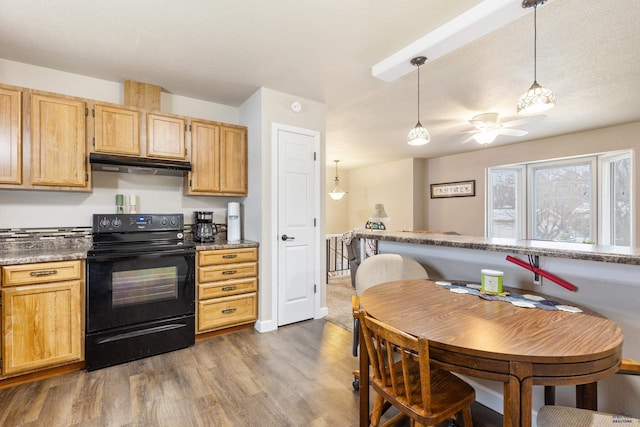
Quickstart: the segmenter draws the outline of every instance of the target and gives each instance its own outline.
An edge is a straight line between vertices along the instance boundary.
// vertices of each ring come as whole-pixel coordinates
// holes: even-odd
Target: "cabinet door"
[[[246,131],[242,129],[222,126],[221,130],[220,145],[220,191],[224,194],[228,194],[247,195],[247,159],[248,161]]]
[[[55,186],[83,187],[87,185],[85,124],[85,102],[78,100],[31,94],[31,181],[32,185]]]
[[[187,194],[211,194],[220,192],[220,171],[219,167],[220,159],[220,126],[215,124],[196,121],[192,121],[191,126],[191,160],[192,170],[189,175],[189,180],[187,188]]]
[[[139,122],[140,112],[134,109],[128,109],[124,107],[118,107],[96,104],[94,109],[95,119],[95,151],[98,152],[140,156],[140,126]]]
[[[147,157],[155,157],[177,159],[183,160],[186,159],[185,131],[185,120],[181,118],[157,114],[147,113]]]
[[[22,184],[22,147],[21,124],[21,92],[17,90],[12,90],[0,88],[0,154],[0,183],[5,184]]]
[[[2,346],[3,374],[7,375],[36,370],[82,359],[82,341],[83,337],[82,320],[82,281],[70,281],[58,283],[7,288],[2,290]]]

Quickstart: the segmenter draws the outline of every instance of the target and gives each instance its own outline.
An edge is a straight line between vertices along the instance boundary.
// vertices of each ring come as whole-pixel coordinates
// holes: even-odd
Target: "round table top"
[[[360,304],[370,315],[409,334],[428,337],[432,347],[474,355],[512,361],[559,362],[575,362],[588,361],[621,352],[623,337],[621,329],[612,321],[590,310],[580,307],[584,312],[574,313],[564,311],[517,307],[509,302],[486,300],[475,295],[454,293],[430,280],[402,280],[377,285],[365,290],[360,297]],[[521,293],[533,293],[525,290],[515,290]],[[553,300],[558,298],[546,297]]]

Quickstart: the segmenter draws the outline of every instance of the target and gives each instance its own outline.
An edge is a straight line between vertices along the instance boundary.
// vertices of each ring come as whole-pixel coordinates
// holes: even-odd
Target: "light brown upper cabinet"
[[[32,93],[31,98],[31,184],[35,186],[55,186],[85,189],[88,185],[88,179],[86,157],[86,106],[83,100],[67,97],[59,97]]]
[[[247,181],[247,162],[248,158],[247,147],[247,136],[245,128],[222,126],[220,132],[220,190],[222,194],[243,195],[247,195],[248,190]]]
[[[185,128],[186,122],[184,118],[153,113],[147,113],[147,157],[155,157],[184,160],[186,157]]]
[[[186,193],[193,195],[208,195],[220,193],[220,175],[219,171],[220,153],[220,127],[218,124],[193,120],[191,124],[191,162],[192,170],[188,175],[188,179],[186,182]]]
[[[189,174],[186,184],[186,193],[192,195],[219,195],[238,196],[247,195],[247,149],[246,128],[222,125],[219,123],[193,120],[191,124],[191,160],[192,170]]]
[[[95,104],[94,109],[95,123],[94,148],[95,152],[129,155],[139,156],[141,154],[140,149],[140,111],[135,109],[122,106],[113,106],[101,104]]]
[[[21,122],[21,103],[22,95],[21,91],[17,90],[8,89],[0,87],[0,154],[0,184],[22,184],[22,145]]]

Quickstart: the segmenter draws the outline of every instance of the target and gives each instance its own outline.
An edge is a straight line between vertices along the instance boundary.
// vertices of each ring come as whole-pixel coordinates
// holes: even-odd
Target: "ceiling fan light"
[[[427,129],[423,127],[419,121],[418,121],[416,125],[408,134],[407,141],[409,145],[413,145],[417,146],[426,144],[430,142],[430,135]]]
[[[477,133],[473,136],[475,140],[479,143],[483,145],[486,145],[492,143],[496,139],[500,132],[499,129],[492,129],[494,130],[490,130],[482,131]]]
[[[537,114],[548,110],[552,108],[556,105],[556,101],[554,93],[550,90],[540,85],[535,80],[531,87],[520,98],[517,104],[517,114]]]

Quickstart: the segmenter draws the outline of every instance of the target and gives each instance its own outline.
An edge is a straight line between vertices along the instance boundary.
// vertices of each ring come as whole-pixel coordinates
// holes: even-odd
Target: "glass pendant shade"
[[[338,179],[336,178],[335,182],[335,186],[333,190],[329,193],[330,197],[334,200],[339,200],[345,195],[344,191],[340,189]]]
[[[407,138],[408,145],[422,145],[426,144],[430,142],[430,135],[427,129],[423,127],[419,121],[418,121],[415,127],[412,129],[410,131]]]
[[[419,119],[420,117],[420,66],[426,62],[427,58],[423,56],[413,58],[410,62],[412,65],[417,66],[418,70],[418,83],[417,87],[418,109],[418,119],[417,123],[414,128],[410,130],[407,137],[407,141],[409,145],[417,146],[426,144],[430,142],[430,135],[427,129],[422,126]]]
[[[531,87],[520,97],[516,107],[517,109],[517,114],[537,114],[548,110],[552,108],[556,105],[556,101],[554,93],[550,90],[540,85],[537,81],[537,7],[545,3],[547,0],[523,0],[523,7],[534,7],[534,81]]]
[[[334,160],[336,167],[335,184],[333,189],[330,193],[329,191],[329,196],[334,200],[339,200],[346,194],[341,188],[340,190],[339,183],[338,172],[337,167],[339,160]]]
[[[552,108],[556,105],[556,101],[554,93],[550,89],[540,86],[536,80],[530,88],[530,89],[521,96],[517,104],[517,114],[537,114],[548,110]]]

